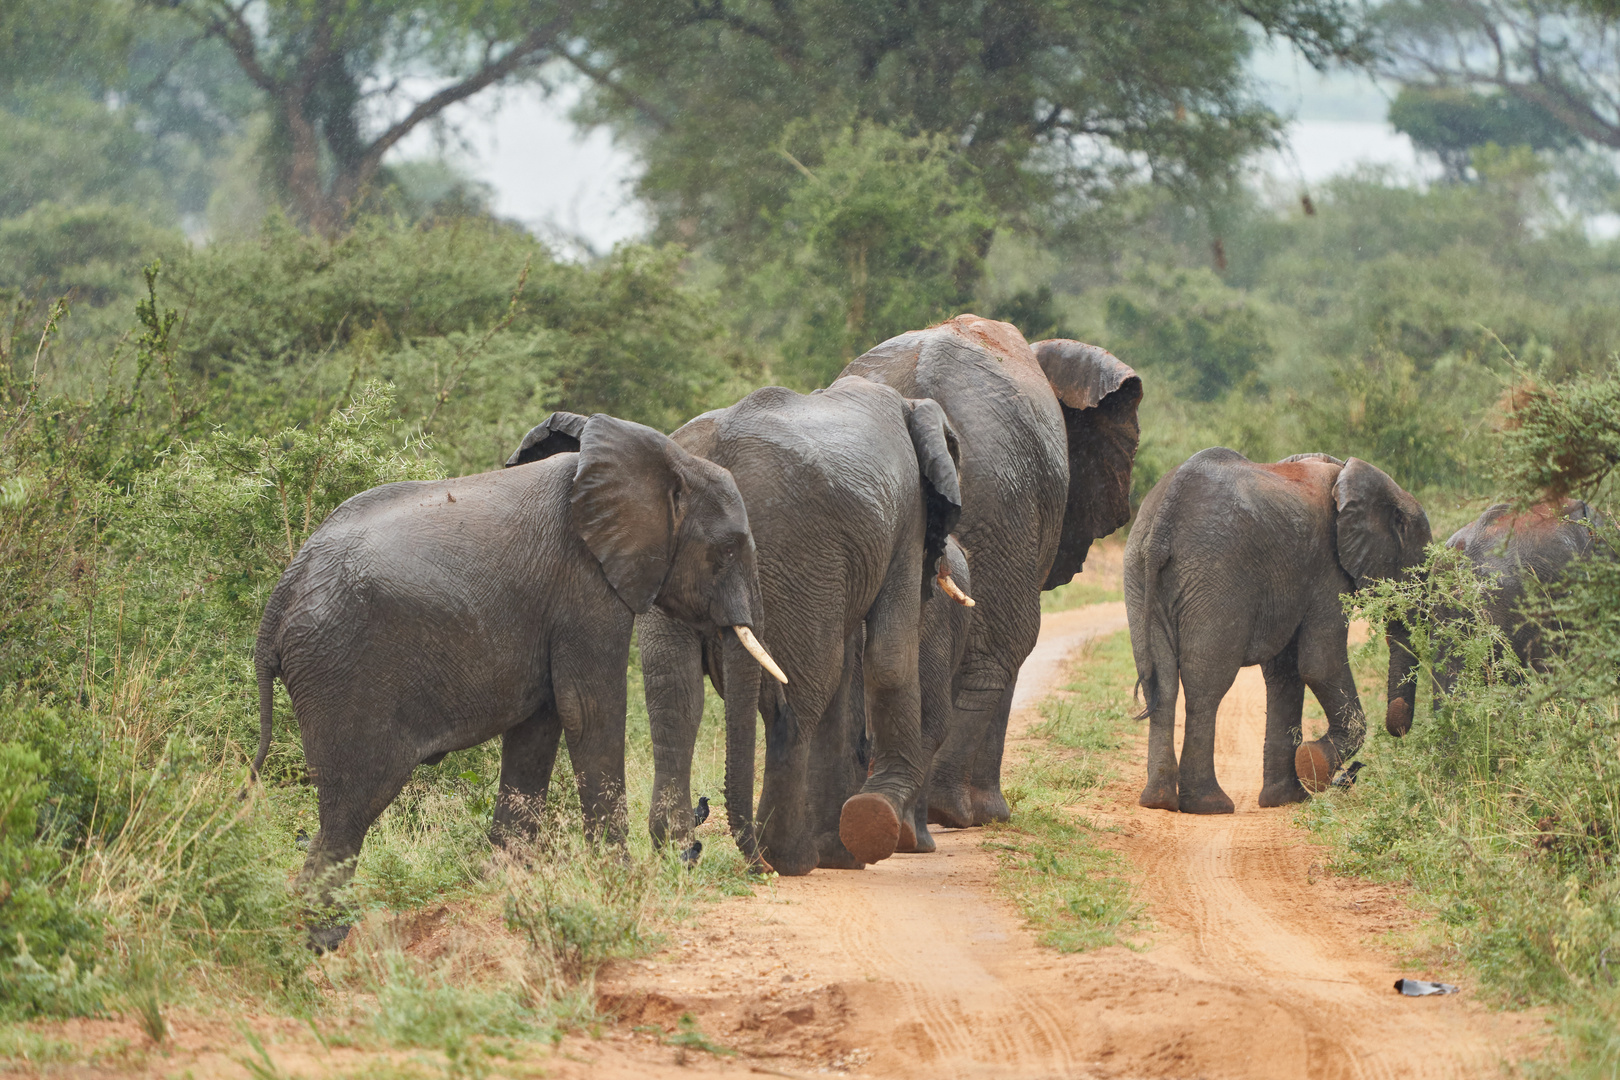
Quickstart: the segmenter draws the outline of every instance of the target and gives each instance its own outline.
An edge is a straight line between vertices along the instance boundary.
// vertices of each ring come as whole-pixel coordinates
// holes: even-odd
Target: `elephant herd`
[[[269,598],[255,649],[261,728],[255,775],[270,746],[274,678],[282,678],[294,708],[321,819],[299,881],[323,903],[351,875],[366,832],[419,766],[500,736],[501,768],[492,839],[533,835],[565,733],[587,831],[615,842],[625,839],[626,674],[633,631],[637,635],[656,766],[649,827],[660,843],[691,831],[690,774],[707,679],[725,701],[726,816],[745,858],[785,875],[875,863],[899,851],[933,851],[928,823],[962,828],[1008,818],[999,775],[1015,679],[1040,630],[1040,595],[1080,571],[1091,543],[1127,523],[1142,381],[1107,351],[1065,339],[1030,344],[1009,325],[965,315],[885,342],[852,361],[833,385],[806,395],[773,386],[693,419],[670,435],[608,416],[553,412],[527,434],[502,470],[454,479],[388,484],[349,498],[305,542]],[[1311,453],[1266,466],[1222,449],[1203,451],[1164,477],[1143,502],[1126,548],[1125,602],[1150,728],[1146,806],[1200,813],[1231,812],[1213,772],[1214,710],[1241,665],[1262,664],[1269,692],[1262,806],[1303,800],[1360,744],[1361,713],[1347,658],[1342,592],[1416,566],[1430,535],[1422,507],[1375,466]],[[1398,735],[1410,725],[1415,682],[1401,627],[1392,626],[1388,729]],[[1499,555],[1505,516],[1495,507],[1457,537],[1482,559]],[[1296,746],[1306,685],[1332,718],[1324,738]],[[1173,739],[1177,685],[1187,692],[1187,734],[1178,766]],[[756,724],[764,718],[764,780],[755,810]],[[1517,538],[1558,537],[1568,522],[1555,515]],[[311,932],[317,947],[332,947],[348,929],[334,924]],[[1546,554],[1538,573],[1570,556]]]

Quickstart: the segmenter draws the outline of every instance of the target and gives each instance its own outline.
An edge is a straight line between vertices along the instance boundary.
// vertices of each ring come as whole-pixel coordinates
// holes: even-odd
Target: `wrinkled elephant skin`
[[[1299,455],[1275,464],[1254,463],[1229,449],[1202,450],[1166,475],[1144,499],[1125,549],[1125,591],[1133,654],[1150,722],[1147,783],[1139,799],[1143,807],[1202,814],[1232,813],[1233,805],[1215,777],[1213,761],[1216,709],[1242,666],[1261,665],[1267,688],[1267,721],[1260,806],[1284,806],[1325,788],[1334,772],[1363,741],[1365,722],[1350,667],[1342,595],[1377,579],[1399,577],[1421,562],[1431,533],[1423,508],[1379,469],[1353,458],[1346,463],[1322,454]],[[1414,662],[1402,627],[1391,625],[1387,727],[1409,726],[1415,693]],[[1323,738],[1299,744],[1304,690],[1309,686],[1330,720]],[[1179,763],[1173,746],[1178,687],[1187,693],[1185,733]]]

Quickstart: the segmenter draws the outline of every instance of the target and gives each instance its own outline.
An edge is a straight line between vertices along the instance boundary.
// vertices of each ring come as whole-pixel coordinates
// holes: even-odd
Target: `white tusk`
[[[788,682],[787,676],[753,635],[749,627],[738,625],[733,627],[738,639],[744,647],[766,671],[784,685]]]
[[[958,603],[966,607],[971,608],[975,606],[975,601],[961,590],[950,576],[948,570],[942,570],[937,577],[938,583],[947,596]]]

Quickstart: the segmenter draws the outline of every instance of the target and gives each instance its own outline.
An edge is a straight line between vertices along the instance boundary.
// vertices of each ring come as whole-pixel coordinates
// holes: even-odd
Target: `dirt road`
[[[1257,809],[1265,692],[1257,669],[1246,669],[1220,709],[1216,768],[1238,812],[1211,819],[1139,809],[1134,802],[1142,778],[1133,769],[1076,811],[1113,830],[1108,841],[1124,855],[1151,928],[1137,944],[1068,957],[1038,946],[992,887],[995,865],[975,830],[938,833],[938,853],[897,857],[862,872],[818,872],[721,905],[668,954],[610,971],[600,984],[606,1002],[627,1018],[618,1040],[652,1039],[626,1029],[694,1014],[709,1037],[746,1055],[728,1061],[690,1052],[671,1075],[838,1072],[887,1077],[1331,1078],[1482,1077],[1537,1048],[1541,1018],[1491,1012],[1469,995],[1408,1000],[1391,987],[1407,971],[1378,940],[1380,933],[1409,924],[1412,915],[1389,889],[1323,876],[1324,853],[1291,824],[1291,811]],[[1087,638],[1124,627],[1123,604],[1102,604],[1045,617],[1041,643],[1021,674],[1009,754],[1029,753],[1030,706],[1059,684],[1067,656]],[[614,1075],[636,1058],[643,1075],[662,1073],[662,1063],[610,1038],[592,1066],[564,1066],[565,1075]]]

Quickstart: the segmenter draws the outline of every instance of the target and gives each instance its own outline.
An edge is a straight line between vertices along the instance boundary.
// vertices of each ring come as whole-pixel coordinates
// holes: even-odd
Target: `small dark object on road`
[[[709,801],[707,796],[700,796],[697,804],[693,809],[694,827],[702,825],[708,818],[710,814],[710,810]]]
[[[1401,994],[1414,997],[1434,995],[1454,994],[1459,992],[1459,988],[1451,984],[1440,982],[1433,982],[1403,978],[1395,981],[1394,988]]]
[[[682,850],[679,857],[682,863],[690,868],[696,865],[702,853],[703,845],[701,841],[694,840],[690,846]]]
[[[1353,762],[1341,772],[1341,774],[1332,781],[1333,786],[1346,789],[1352,787],[1357,779],[1357,775],[1364,766],[1359,760]]]

